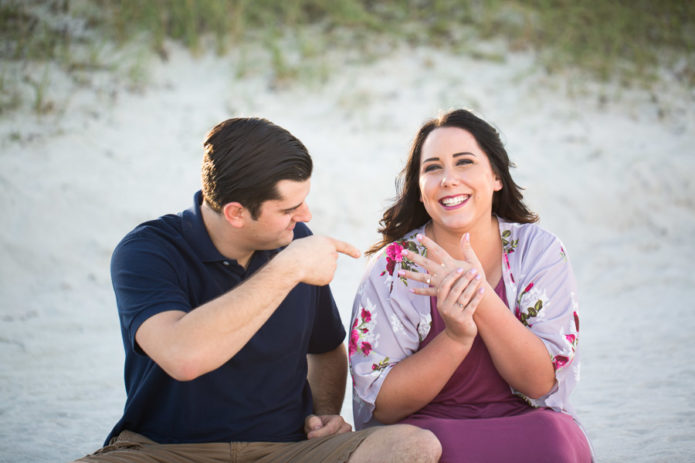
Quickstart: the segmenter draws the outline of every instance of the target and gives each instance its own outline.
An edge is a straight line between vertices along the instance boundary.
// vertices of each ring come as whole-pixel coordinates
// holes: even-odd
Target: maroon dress
[[[582,431],[570,415],[545,408],[534,408],[512,393],[509,386],[497,371],[483,341],[478,334],[469,353],[437,396],[425,407],[400,422],[431,430],[439,439],[443,448],[441,463],[466,462],[590,462],[592,457],[588,442]],[[436,298],[431,298],[432,325],[430,331],[419,346],[420,350],[444,329],[444,323],[436,307]],[[502,279],[495,290],[502,300],[506,302],[504,283]]]

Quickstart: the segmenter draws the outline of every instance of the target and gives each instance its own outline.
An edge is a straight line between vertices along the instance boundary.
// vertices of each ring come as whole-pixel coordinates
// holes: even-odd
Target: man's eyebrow
[[[303,200],[302,202],[296,205],[289,208],[284,209],[281,211],[285,212],[289,212],[297,209],[303,204]]]

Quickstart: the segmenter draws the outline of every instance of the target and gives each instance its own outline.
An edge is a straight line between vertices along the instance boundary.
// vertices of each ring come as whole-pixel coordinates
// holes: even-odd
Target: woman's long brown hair
[[[471,133],[487,156],[494,172],[502,182],[502,189],[493,193],[492,213],[508,221],[523,223],[533,223],[538,221],[538,216],[529,210],[524,203],[521,188],[513,180],[510,173],[510,167],[514,167],[509,158],[497,130],[488,123],[467,110],[459,109],[447,113],[438,118],[430,120],[421,127],[412,144],[406,166],[399,174],[396,182],[398,195],[393,205],[385,211],[379,223],[382,239],[373,245],[365,254],[372,255],[384,246],[402,237],[408,232],[423,225],[429,221],[430,217],[420,200],[419,173],[422,147],[428,135],[434,130],[441,127],[458,127]]]

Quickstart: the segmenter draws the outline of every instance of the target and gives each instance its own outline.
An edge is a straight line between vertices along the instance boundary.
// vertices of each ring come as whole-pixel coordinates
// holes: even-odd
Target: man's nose
[[[312,216],[310,209],[307,203],[306,202],[297,210],[297,214],[295,216],[295,221],[300,222],[308,222],[311,220]]]

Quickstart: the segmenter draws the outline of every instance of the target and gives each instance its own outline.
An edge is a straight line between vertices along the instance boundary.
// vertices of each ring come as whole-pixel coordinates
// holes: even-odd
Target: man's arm
[[[340,413],[344,397],[347,374],[347,359],[345,346],[341,343],[336,349],[322,354],[308,354],[308,379],[312,392],[314,407],[314,412],[318,415],[336,415]]]
[[[305,421],[305,429],[308,439],[350,431],[352,427],[339,416],[344,397],[347,374],[347,359],[345,346],[341,343],[336,349],[322,354],[308,354],[308,379],[312,392],[315,415],[310,415]]]
[[[320,236],[312,236],[295,240],[250,278],[237,287],[221,296],[188,312],[176,311],[166,311],[153,316],[142,323],[135,335],[136,341],[143,351],[171,376],[180,381],[192,380],[221,366],[240,350],[268,319],[293,287],[300,282],[321,286],[329,283],[335,271],[338,251],[358,258],[359,251],[346,243]]]

